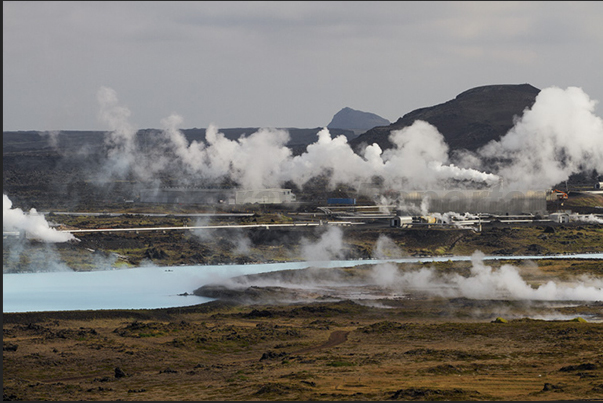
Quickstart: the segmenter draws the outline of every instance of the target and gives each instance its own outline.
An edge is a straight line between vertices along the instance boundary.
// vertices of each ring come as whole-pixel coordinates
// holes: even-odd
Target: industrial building
[[[235,196],[235,204],[273,204],[290,203],[296,201],[296,196],[292,193],[290,189],[286,189],[272,188],[274,189],[250,190],[237,190]]]
[[[454,190],[450,191],[413,191],[400,195],[409,215],[426,208],[430,213],[442,213],[451,212],[476,214],[480,213],[491,214],[546,214],[547,210],[546,201],[546,191],[513,191],[505,192],[498,190]]]

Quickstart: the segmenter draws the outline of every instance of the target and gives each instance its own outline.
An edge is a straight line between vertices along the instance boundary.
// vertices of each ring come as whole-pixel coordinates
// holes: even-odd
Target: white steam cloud
[[[592,100],[580,88],[570,87],[564,90],[556,87],[541,89],[532,108],[526,111],[511,130],[498,141],[493,141],[482,148],[478,153],[481,157],[503,158],[497,173],[503,177],[510,186],[520,189],[537,188],[548,188],[568,179],[570,175],[578,172],[595,170],[599,173],[603,173],[603,120],[593,113],[597,101]]]
[[[413,264],[398,265],[393,262],[376,264],[366,271],[361,271],[356,275],[350,275],[343,270],[335,268],[321,268],[313,267],[303,270],[287,270],[267,275],[241,276],[225,280],[220,285],[239,290],[250,287],[277,287],[284,291],[280,297],[269,293],[261,298],[268,298],[273,302],[293,302],[331,299],[332,300],[351,299],[363,303],[379,299],[404,298],[416,295],[449,298],[464,298],[476,300],[527,301],[551,302],[556,301],[603,301],[603,279],[584,275],[578,276],[573,279],[561,281],[551,281],[535,266],[518,267],[506,264],[496,268],[484,264],[484,254],[477,250],[472,257],[472,265],[467,275],[439,271],[434,268],[421,267],[417,269]],[[375,247],[374,258],[393,259],[403,256],[403,252],[388,237],[381,237]],[[532,283],[539,283],[534,279],[540,275],[540,285],[534,285],[525,280],[523,276],[530,277]],[[338,233],[334,230],[329,237],[336,238]],[[320,253],[329,248],[314,251]],[[333,243],[338,246],[339,241]],[[332,254],[326,253],[323,257]]]
[[[416,121],[410,126],[390,132],[390,140],[394,147],[384,151],[376,144],[366,146],[361,153],[356,153],[349,145],[345,136],[332,137],[326,127],[317,134],[317,141],[309,145],[304,153],[294,156],[286,145],[290,134],[284,130],[264,128],[235,140],[230,140],[212,124],[207,128],[205,142],[189,142],[180,130],[183,120],[179,115],[173,115],[161,120],[160,146],[144,155],[136,141],[136,131],[128,121],[130,110],[119,105],[115,91],[102,87],[97,96],[102,109],[98,116],[112,129],[106,141],[109,148],[109,173],[130,173],[147,180],[164,170],[177,168],[201,178],[213,181],[229,178],[245,189],[257,189],[277,187],[289,180],[300,186],[319,175],[328,173],[331,187],[338,183],[357,184],[369,182],[376,177],[382,177],[384,186],[398,190],[422,190],[443,186],[453,181],[492,186],[504,179],[505,185],[514,189],[545,189],[567,179],[571,174],[586,170],[603,171],[603,121],[593,113],[596,101],[591,100],[580,88],[570,87],[565,90],[555,87],[546,88],[539,93],[531,109],[526,109],[513,128],[498,141],[492,141],[474,154],[456,154],[461,167],[453,164],[449,158],[449,149],[442,134],[432,125],[423,121]],[[478,171],[486,159],[496,163],[495,173]]]
[[[603,283],[600,279],[582,278],[573,283],[558,283],[550,281],[536,287],[531,286],[522,277],[518,268],[511,265],[503,265],[498,270],[484,264],[483,253],[476,251],[472,257],[472,264],[470,275],[466,277],[455,273],[451,274],[442,274],[431,268],[423,268],[416,270],[399,270],[396,265],[390,263],[374,266],[372,277],[376,284],[397,292],[413,292],[420,291],[431,295],[452,298],[464,297],[474,299],[529,300],[552,301],[603,301]]]
[[[373,249],[372,256],[375,259],[396,259],[404,257],[408,255],[392,240],[388,237],[382,234],[381,233],[375,244]]]
[[[301,244],[301,255],[303,259],[310,262],[327,261],[334,259],[342,259],[344,256],[344,249],[343,232],[339,227],[331,226],[321,236],[319,240],[315,242],[311,242],[306,239],[302,239]]]
[[[394,148],[384,151],[376,144],[368,145],[360,155],[353,150],[343,135],[333,138],[326,127],[318,133],[316,142],[308,146],[305,153],[294,157],[286,145],[290,138],[289,133],[284,130],[265,128],[231,141],[212,124],[207,128],[205,142],[194,141],[190,144],[179,128],[184,120],[176,114],[161,120],[161,147],[151,151],[151,156],[145,156],[136,141],[136,130],[128,123],[129,109],[118,105],[115,91],[102,87],[98,94],[101,110],[99,116],[111,129],[106,142],[110,148],[108,173],[124,175],[129,172],[141,179],[149,179],[166,169],[178,168],[202,178],[214,181],[229,177],[245,189],[258,189],[276,187],[289,180],[300,186],[318,175],[329,173],[330,184],[344,183],[357,184],[370,181],[376,176],[384,178],[385,185],[400,189],[404,187],[423,189],[451,179],[489,184],[498,182],[498,176],[472,169],[458,167],[448,161],[448,148],[443,137],[434,126],[422,121],[415,122],[412,126],[391,133]]]
[[[109,136],[104,140],[109,147],[109,163],[105,166],[112,172],[124,173],[133,168],[141,176],[144,172],[136,162],[137,150],[135,141],[136,129],[132,127],[128,121],[131,112],[126,107],[120,106],[118,100],[116,92],[112,89],[105,87],[101,87],[97,94],[97,99],[100,105],[99,119],[109,126],[110,131]]]
[[[584,215],[577,214],[574,214],[570,215],[570,221],[578,221],[587,223],[592,224],[603,224],[603,218],[599,217],[594,214]]]
[[[12,208],[12,203],[8,196],[4,193],[3,198],[3,230],[10,232],[20,232],[24,231],[27,237],[50,243],[66,242],[75,238],[72,234],[64,232],[60,232],[50,226],[46,219],[33,208],[27,213],[23,212],[20,208]]]
[[[572,280],[557,281],[547,280],[539,270],[535,263],[528,262],[521,268],[507,264],[494,268],[484,263],[484,254],[480,251],[475,251],[471,258],[471,267],[468,275],[442,272],[432,268],[422,267],[418,269],[410,265],[399,266],[393,262],[376,264],[369,271],[367,276],[346,276],[341,270],[311,268],[298,272],[294,270],[268,276],[237,277],[226,281],[224,285],[235,288],[248,287],[280,287],[286,289],[303,291],[297,297],[304,299],[311,299],[322,295],[334,298],[368,299],[396,297],[418,293],[447,298],[465,298],[479,300],[556,301],[603,301],[603,279],[585,275],[578,276]],[[316,242],[302,241],[303,254],[308,261],[318,262],[342,257],[345,246],[342,230],[338,227],[330,227]],[[376,259],[387,260],[403,258],[407,255],[396,243],[385,235],[381,235],[375,244],[372,257]],[[527,282],[522,275],[544,278],[539,285],[535,286]]]

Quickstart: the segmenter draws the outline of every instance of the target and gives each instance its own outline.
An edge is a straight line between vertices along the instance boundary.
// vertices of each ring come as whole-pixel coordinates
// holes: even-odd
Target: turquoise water
[[[472,256],[455,256],[453,257],[441,257],[407,258],[380,260],[357,260],[314,262],[296,262],[242,265],[145,267],[85,272],[62,271],[58,272],[22,273],[3,274],[3,312],[21,312],[44,311],[117,309],[151,309],[194,305],[210,301],[213,299],[190,295],[184,296],[178,294],[191,293],[199,287],[225,279],[242,275],[262,273],[283,270],[293,270],[311,267],[349,267],[364,264],[374,264],[386,262],[407,263],[445,261],[470,261]],[[603,253],[550,256],[485,256],[483,260],[510,259],[534,260],[548,258],[603,259]]]

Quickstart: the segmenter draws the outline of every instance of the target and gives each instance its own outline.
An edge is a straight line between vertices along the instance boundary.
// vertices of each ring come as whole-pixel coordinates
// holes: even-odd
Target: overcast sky
[[[596,115],[603,116],[603,2],[389,2],[345,2],[229,1],[45,2],[3,1],[3,130],[109,130],[98,117],[100,107],[96,96],[102,86],[115,90],[120,104],[130,110],[129,122],[136,128],[159,128],[161,119],[175,113],[183,118],[182,128],[205,128],[212,123],[219,128],[246,127],[323,127],[344,107],[374,113],[392,122],[415,109],[443,103],[470,88],[492,84],[530,84],[538,88],[577,86],[598,102]]]

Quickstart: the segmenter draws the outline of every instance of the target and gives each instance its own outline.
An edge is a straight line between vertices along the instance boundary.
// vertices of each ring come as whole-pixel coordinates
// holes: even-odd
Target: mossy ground
[[[504,323],[446,316],[435,318],[424,313],[438,310],[444,301],[423,300],[405,307],[401,304],[386,309],[366,307],[349,302],[278,306],[246,306],[217,304],[166,310],[37,313],[4,315],[3,383],[5,399],[38,400],[388,400],[575,400],[603,398],[603,323],[514,319]],[[122,377],[116,377],[116,367],[126,374]],[[337,332],[346,337],[335,340],[332,335]]]

